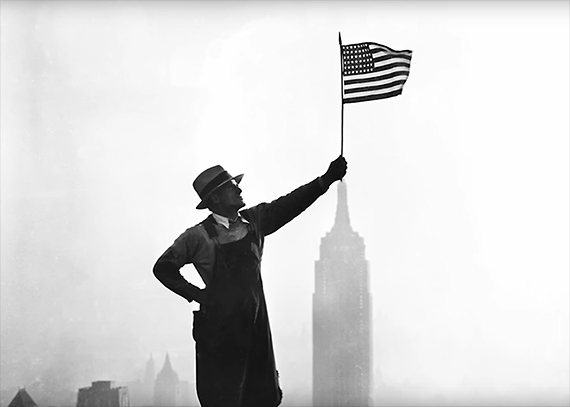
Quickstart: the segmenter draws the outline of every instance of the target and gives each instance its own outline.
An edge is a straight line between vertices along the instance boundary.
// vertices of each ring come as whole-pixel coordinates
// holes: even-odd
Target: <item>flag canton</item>
[[[372,54],[367,44],[355,44],[351,45],[342,46],[343,70],[343,75],[353,75],[371,72],[373,71],[374,66]]]

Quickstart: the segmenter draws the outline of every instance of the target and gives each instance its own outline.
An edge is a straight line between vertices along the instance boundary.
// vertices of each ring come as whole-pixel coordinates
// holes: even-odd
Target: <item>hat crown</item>
[[[228,176],[228,178],[232,178],[227,173],[221,165],[216,165],[207,169],[200,174],[198,176],[193,183],[193,187],[200,197],[203,198],[204,190],[214,179],[222,174],[226,173]]]
[[[206,200],[215,190],[229,181],[234,179],[239,183],[243,177],[243,173],[233,178],[221,165],[216,165],[209,168],[204,171],[197,177],[193,183],[194,188],[201,200],[200,204],[197,207],[197,209],[202,209],[206,208]]]

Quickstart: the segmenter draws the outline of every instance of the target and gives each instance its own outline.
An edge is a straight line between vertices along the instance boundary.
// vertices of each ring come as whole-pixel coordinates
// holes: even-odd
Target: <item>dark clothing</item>
[[[238,406],[257,407],[273,407],[279,405],[282,397],[276,370],[269,323],[260,272],[259,243],[260,239],[254,223],[251,223],[246,237],[235,242],[223,244],[216,243],[216,256],[215,273],[208,289],[208,301],[194,315],[193,335],[196,342],[197,374],[197,389],[200,402],[203,407],[233,407]],[[203,223],[210,237],[216,241],[217,233],[213,225],[215,221],[210,217]]]
[[[193,301],[195,293],[200,289],[187,282],[179,272],[180,268],[187,264],[193,264],[207,287],[212,277],[215,260],[215,244],[209,237],[201,222],[188,229],[178,237],[175,241],[159,258],[153,269],[155,276],[168,288],[189,301]],[[305,210],[328,189],[317,179],[296,189],[292,192],[269,203],[263,203],[240,212],[241,216],[249,222],[253,222],[257,225],[260,236],[260,258],[263,250],[264,238],[273,233],[289,222]],[[235,239],[221,226],[216,226],[221,241],[230,241]]]
[[[191,301],[199,288],[189,283],[181,276],[179,269],[186,264],[193,262],[205,283],[206,302],[194,314],[193,336],[196,344],[197,391],[202,407],[262,407],[275,407],[281,403],[281,394],[275,362],[271,335],[260,270],[264,241],[264,237],[276,231],[300,214],[328,189],[319,178],[270,203],[264,203],[239,212],[246,222],[240,221],[234,229],[217,225],[212,216],[183,233],[159,259],[154,268],[155,276],[169,289]]]

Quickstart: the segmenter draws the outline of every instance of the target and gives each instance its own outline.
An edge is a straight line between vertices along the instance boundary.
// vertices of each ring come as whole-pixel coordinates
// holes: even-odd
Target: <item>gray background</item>
[[[410,77],[400,97],[345,106],[344,152],[350,166],[346,180],[352,225],[364,237],[370,266],[374,324],[374,404],[436,404],[569,405],[569,2],[230,2],[29,2],[1,1],[1,385],[9,403],[19,385],[75,390],[95,380],[131,381],[140,378],[150,353],[160,368],[167,351],[181,379],[193,380],[192,310],[196,308],[163,288],[151,273],[155,260],[179,234],[208,215],[194,209],[198,201],[190,183],[201,170],[218,163],[234,174],[244,173],[243,196],[248,205],[271,200],[322,174],[340,151],[340,66],[337,36],[341,30],[344,44],[369,41],[414,51]],[[266,241],[264,279],[286,405],[306,405],[311,401],[312,368],[311,298],[320,239],[332,226],[337,199],[334,187],[309,210]],[[191,266],[183,272],[192,283],[201,284]]]

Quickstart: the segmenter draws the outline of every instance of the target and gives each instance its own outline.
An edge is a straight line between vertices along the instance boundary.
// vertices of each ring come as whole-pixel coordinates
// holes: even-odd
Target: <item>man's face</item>
[[[242,191],[235,180],[231,180],[222,186],[214,193],[217,197],[220,206],[230,209],[239,209],[246,205],[245,204],[241,195]]]

